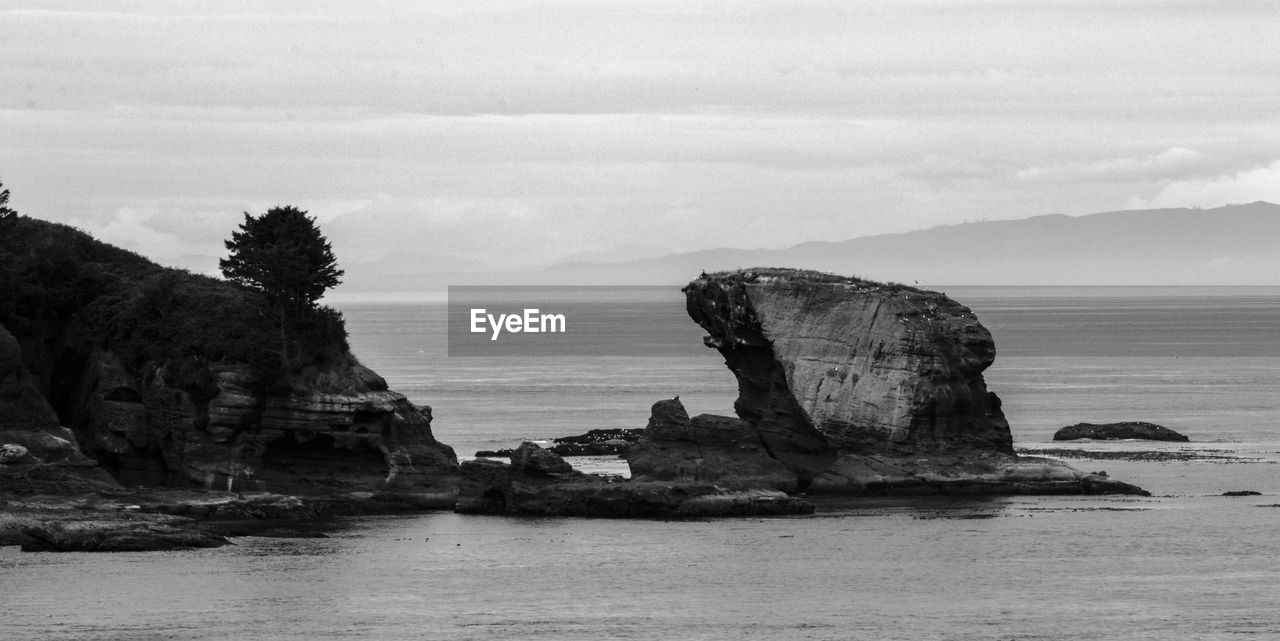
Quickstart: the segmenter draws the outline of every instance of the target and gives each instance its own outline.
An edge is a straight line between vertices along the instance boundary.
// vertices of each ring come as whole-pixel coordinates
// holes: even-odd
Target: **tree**
[[[220,270],[228,280],[261,292],[274,302],[281,304],[294,313],[312,309],[326,290],[339,284],[344,271],[338,268],[331,246],[305,211],[292,206],[270,208],[263,216],[255,217],[246,212],[244,222],[225,244],[230,256],[219,261]]]
[[[4,188],[1,180],[0,183],[0,219],[10,218],[11,217],[16,216],[16,211],[8,207],[10,192],[9,190]]]
[[[230,256],[219,261],[220,270],[228,280],[261,293],[271,302],[272,312],[277,322],[281,363],[284,370],[289,371],[289,324],[302,318],[320,316],[316,303],[326,290],[339,284],[344,271],[339,269],[331,247],[307,212],[292,206],[270,208],[264,215],[255,217],[246,212],[244,222],[225,244]]]

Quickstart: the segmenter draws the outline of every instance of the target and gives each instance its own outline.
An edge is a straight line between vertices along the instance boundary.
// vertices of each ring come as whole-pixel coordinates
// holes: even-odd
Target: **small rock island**
[[[1178,442],[1189,442],[1189,438],[1179,432],[1157,424],[1139,421],[1122,422],[1102,424],[1080,423],[1059,429],[1054,435],[1053,440],[1058,441],[1087,439],[1102,440],[1120,440],[1127,439]]]

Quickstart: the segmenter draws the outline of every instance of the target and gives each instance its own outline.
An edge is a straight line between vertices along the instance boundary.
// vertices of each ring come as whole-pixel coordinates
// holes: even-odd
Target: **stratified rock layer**
[[[719,350],[738,382],[739,394],[734,406],[739,418],[701,416],[689,419],[677,400],[656,403],[646,436],[627,455],[635,479],[696,481],[710,479],[720,484],[856,494],[947,493],[981,494],[1076,493],[1141,493],[1140,488],[1081,472],[1053,459],[1017,458],[999,399],[987,389],[982,373],[995,359],[993,338],[969,309],[939,293],[813,272],[782,269],[753,269],[704,275],[685,287],[689,315],[707,331],[706,344]]]
[[[89,360],[79,386],[72,422],[85,441],[85,448],[126,484],[183,486],[192,485],[224,490],[257,490],[308,494],[360,490],[434,493],[452,488],[459,472],[453,450],[432,438],[430,409],[413,406],[402,394],[387,390],[385,380],[355,362],[335,369],[317,385],[274,394],[252,391],[245,369],[232,365],[215,369],[211,387],[203,396],[168,385],[162,367],[142,376],[129,373],[109,351],[96,350]]]
[[[794,433],[809,441],[822,439],[830,446],[868,452],[909,452],[970,446],[1012,453],[1012,438],[998,401],[987,391],[982,373],[995,359],[993,338],[968,308],[936,292],[796,270],[761,269],[710,275],[694,280],[685,289],[689,314],[709,333],[706,342],[720,351],[739,381],[739,397],[734,407],[739,416],[769,433]]]

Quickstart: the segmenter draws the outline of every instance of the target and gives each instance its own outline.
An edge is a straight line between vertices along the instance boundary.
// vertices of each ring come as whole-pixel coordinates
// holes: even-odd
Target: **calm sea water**
[[[1183,462],[1072,461],[1149,488],[1154,498],[1026,497],[994,499],[836,502],[822,505],[817,516],[706,521],[618,521],[598,519],[511,519],[443,514],[346,520],[325,540],[238,539],[235,547],[187,552],[130,554],[28,554],[0,547],[0,639],[33,639],[1193,639],[1280,638],[1280,506],[1280,292],[1270,290],[1102,289],[953,289],[947,293],[971,306],[996,337],[999,355],[987,383],[1003,397],[1018,447],[1050,448],[1053,430],[1078,421],[1150,420],[1178,429],[1195,444],[1089,444],[1090,449],[1209,450],[1231,458]],[[716,353],[701,346],[701,330],[689,323],[690,356],[635,358],[446,358],[443,304],[344,304],[354,352],[413,400],[435,406],[435,434],[463,454],[602,427],[643,427],[651,402],[678,394],[692,412],[731,413],[735,384]],[[617,461],[591,458],[585,469],[616,469]],[[1260,490],[1260,497],[1226,498],[1223,490]]]

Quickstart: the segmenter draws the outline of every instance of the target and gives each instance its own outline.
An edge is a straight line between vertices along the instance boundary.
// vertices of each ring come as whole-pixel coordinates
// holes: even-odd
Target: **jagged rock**
[[[702,414],[690,419],[680,400],[664,400],[654,404],[650,420],[645,430],[646,436],[630,448],[626,456],[633,477],[639,480],[708,482],[735,487],[763,488],[792,492],[799,489],[797,476],[767,451],[758,432],[745,422],[737,419]]]
[[[1184,442],[1190,442],[1187,437],[1166,427],[1146,422],[1117,422],[1119,423],[1101,424],[1080,423],[1059,429],[1054,435],[1053,440],[1071,440],[1084,439],[1107,440],[1132,439]]]
[[[511,457],[511,464],[514,470],[524,474],[557,477],[563,475],[572,475],[574,471],[571,465],[565,461],[559,456],[533,443],[525,442],[514,451]]]
[[[713,478],[718,484],[852,494],[973,493],[1143,493],[1141,489],[1097,474],[1085,474],[1053,459],[1018,458],[999,398],[987,390],[982,372],[994,362],[995,348],[991,336],[969,309],[939,293],[813,272],[782,269],[755,269],[704,275],[684,288],[689,315],[707,331],[706,344],[719,350],[738,381],[739,395],[734,405],[739,419],[705,416],[689,419],[677,400],[655,404],[646,436],[629,450],[633,476],[691,483]]]
[[[34,457],[31,456],[28,449],[20,445],[12,444],[2,444],[0,447],[0,464],[4,464],[33,461]]]

